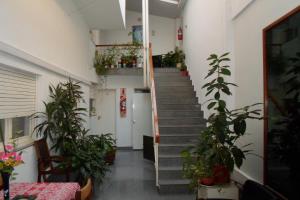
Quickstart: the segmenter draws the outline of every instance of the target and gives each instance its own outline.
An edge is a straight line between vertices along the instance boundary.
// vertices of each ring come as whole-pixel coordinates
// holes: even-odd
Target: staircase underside
[[[206,121],[205,121],[193,88],[191,80],[187,77],[181,76],[180,71],[175,68],[159,68],[155,70],[155,76],[156,97],[158,113],[158,118],[160,137],[160,143],[158,149],[158,164],[160,193],[186,193],[191,192],[189,189],[189,180],[184,179],[182,173],[182,159],[180,155],[181,152],[191,146],[194,146],[201,131],[205,127]]]

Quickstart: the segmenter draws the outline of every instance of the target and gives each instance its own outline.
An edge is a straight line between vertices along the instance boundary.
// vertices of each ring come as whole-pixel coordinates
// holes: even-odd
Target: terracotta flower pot
[[[186,70],[182,71],[181,70],[181,75],[185,77],[188,76],[188,71]]]
[[[214,185],[214,177],[205,177],[207,178],[203,178],[200,180],[200,184],[208,186],[210,186]]]
[[[219,185],[226,184],[230,182],[230,172],[226,166],[222,165],[216,165],[213,169],[213,175],[215,184]]]
[[[110,165],[112,165],[114,162],[116,154],[116,150],[112,150],[108,152],[107,153],[105,157],[105,162],[109,164]]]

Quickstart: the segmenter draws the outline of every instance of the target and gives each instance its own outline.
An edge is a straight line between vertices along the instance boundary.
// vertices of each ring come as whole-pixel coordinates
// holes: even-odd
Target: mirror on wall
[[[264,30],[265,48],[265,79],[265,113],[267,116],[265,123],[266,144],[265,147],[265,183],[286,197],[291,200],[295,199],[299,199],[299,191],[298,191],[300,176],[300,9],[297,9],[282,18],[276,23]]]

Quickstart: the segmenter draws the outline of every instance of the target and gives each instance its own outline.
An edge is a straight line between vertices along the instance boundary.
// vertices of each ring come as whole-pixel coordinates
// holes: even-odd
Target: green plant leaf
[[[220,63],[224,61],[230,61],[230,59],[228,58],[221,58],[220,60],[219,58],[219,63]]]
[[[244,135],[246,130],[246,122],[245,120],[241,118],[238,118],[234,120],[234,127],[233,125],[234,129],[234,132],[239,135]]]
[[[243,151],[235,146],[231,149],[231,152],[234,158],[235,164],[236,164],[238,168],[240,168],[243,162],[243,159],[245,159],[245,155],[244,155]]]
[[[211,54],[209,57],[209,58],[206,59],[208,60],[217,59],[219,57],[215,54]]]
[[[207,96],[213,92],[213,89],[212,89],[208,91],[205,96]]]
[[[215,99],[218,100],[220,99],[220,93],[218,92],[216,92],[214,96]]]
[[[221,71],[221,73],[225,75],[230,76],[231,74],[230,70],[226,69],[227,68],[222,68]]]
[[[224,57],[230,54],[230,52],[226,52],[228,53],[224,53],[224,54],[220,56],[220,58]]]
[[[227,107],[226,106],[226,102],[223,100],[219,100],[219,106],[223,108]]]
[[[212,102],[206,107],[209,109],[213,108],[216,104],[218,102]]]
[[[218,83],[224,83],[224,78],[222,77],[218,77],[217,80]]]

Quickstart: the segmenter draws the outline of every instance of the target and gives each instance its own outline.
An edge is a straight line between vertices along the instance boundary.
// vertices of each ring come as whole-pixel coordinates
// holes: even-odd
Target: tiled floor
[[[95,191],[95,199],[100,200],[195,200],[195,195],[160,195],[155,185],[155,177],[154,164],[148,160],[144,160],[142,151],[135,151],[123,150],[117,152],[117,155],[115,163],[112,167],[110,172],[105,179],[103,184]]]

